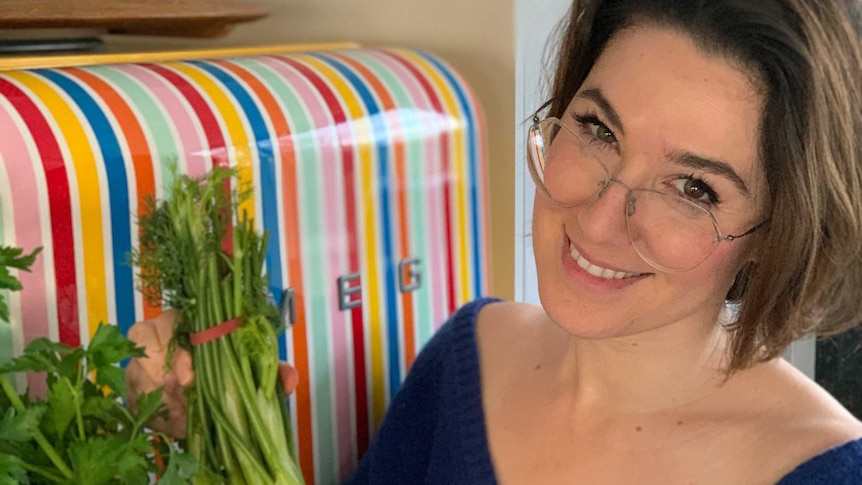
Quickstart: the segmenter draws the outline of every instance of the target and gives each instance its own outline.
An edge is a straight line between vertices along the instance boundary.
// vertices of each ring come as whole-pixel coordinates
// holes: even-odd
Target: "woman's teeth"
[[[570,255],[580,267],[593,276],[608,279],[619,279],[630,278],[642,275],[643,273],[624,272],[616,271],[598,266],[593,264],[586,259],[575,249],[573,245],[570,245]]]

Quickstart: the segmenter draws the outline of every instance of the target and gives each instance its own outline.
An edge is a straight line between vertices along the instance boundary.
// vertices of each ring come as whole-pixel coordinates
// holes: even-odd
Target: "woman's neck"
[[[560,354],[557,376],[562,387],[570,389],[568,398],[580,409],[590,409],[613,414],[650,414],[677,409],[707,397],[725,382],[724,368],[727,363],[727,333],[720,325],[683,321],[636,335],[610,339],[587,340],[569,336]]]

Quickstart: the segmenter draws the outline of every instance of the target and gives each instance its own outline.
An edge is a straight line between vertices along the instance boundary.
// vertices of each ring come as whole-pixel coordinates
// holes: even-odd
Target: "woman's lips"
[[[566,236],[562,254],[564,271],[573,279],[594,288],[611,290],[627,287],[652,273],[625,271],[624,269],[611,267],[604,263],[590,261]]]
[[[643,275],[645,273],[629,272],[602,267],[591,262],[578,251],[574,244],[570,243],[569,246],[569,251],[571,258],[575,260],[579,267],[591,275],[597,277],[607,279],[622,279],[635,277]]]

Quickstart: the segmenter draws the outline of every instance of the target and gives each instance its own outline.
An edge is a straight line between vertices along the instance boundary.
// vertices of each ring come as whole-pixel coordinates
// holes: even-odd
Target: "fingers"
[[[146,348],[158,343],[158,337],[154,326],[150,320],[134,323],[129,329],[126,336],[137,345]]]
[[[169,309],[162,312],[159,316],[152,320],[152,324],[156,334],[157,342],[163,347],[167,347],[173,335],[174,329],[176,326],[179,314],[175,309]]]
[[[133,359],[127,365],[125,374],[127,386],[126,396],[128,405],[135,412],[137,408],[137,399],[141,393],[154,391],[159,388],[163,389],[162,400],[165,404],[168,413],[167,420],[160,417],[151,421],[148,426],[175,438],[182,438],[186,432],[186,401],[184,390],[193,380],[193,375],[191,357],[187,351],[178,347],[174,350],[170,369],[165,368],[168,348],[179,313],[170,309],[153,319],[136,323],[128,331],[128,338],[137,345],[145,348],[146,357]]]
[[[185,387],[189,386],[193,382],[194,376],[191,354],[183,348],[177,347],[174,353],[172,363],[172,371],[176,378],[176,379],[180,386]]]
[[[162,367],[164,360],[165,349],[159,345],[156,330],[151,320],[136,323],[128,330],[128,336],[136,345],[144,347],[147,357],[132,359],[126,368],[125,376],[127,384],[127,394],[131,397],[136,398],[137,394],[151,391],[161,386],[164,379]],[[129,399],[131,403],[136,399]]]
[[[161,427],[161,431],[170,436],[176,438],[184,438],[186,434],[187,422],[187,401],[184,387],[177,380],[175,376],[169,376],[166,379],[163,389],[163,397],[168,413],[168,420],[165,422],[156,422],[155,425]]]
[[[141,381],[146,379],[135,360],[132,360],[126,368],[125,378],[126,384],[126,397],[128,406],[133,412],[137,413],[137,399],[141,392],[141,387],[147,385]]]
[[[299,382],[299,376],[297,370],[293,367],[286,363],[280,361],[279,366],[279,377],[281,378],[286,396],[294,392]]]

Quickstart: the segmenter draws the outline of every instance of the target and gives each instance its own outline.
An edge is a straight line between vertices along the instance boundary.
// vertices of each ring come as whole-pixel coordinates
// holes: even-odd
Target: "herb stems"
[[[196,483],[209,483],[213,476],[220,476],[230,484],[271,483],[281,485],[303,484],[303,478],[292,456],[292,446],[284,395],[277,377],[279,320],[277,310],[270,301],[264,267],[268,236],[255,230],[254,220],[239,210],[240,203],[251,195],[247,190],[228,190],[236,171],[217,167],[203,177],[176,176],[165,201],[152,204],[140,221],[142,232],[140,248],[131,259],[141,270],[142,290],[147,297],[179,310],[181,319],[172,341],[191,348],[196,381],[189,387],[188,448],[207,471]],[[233,321],[240,322],[234,330],[222,332],[220,326]],[[200,344],[190,345],[192,337],[207,334]]]

